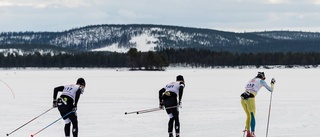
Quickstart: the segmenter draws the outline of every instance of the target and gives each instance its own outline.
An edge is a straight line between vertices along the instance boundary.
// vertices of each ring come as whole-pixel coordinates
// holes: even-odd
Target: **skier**
[[[173,127],[175,124],[175,129],[176,137],[180,137],[180,131],[179,112],[178,107],[181,107],[181,102],[184,86],[185,88],[184,80],[183,76],[179,75],[176,78],[176,82],[172,82],[168,84],[163,88],[159,91],[159,107],[163,109],[163,105],[166,109],[166,111],[169,116],[168,129],[169,137],[174,137],[173,134]]]
[[[246,129],[243,131],[248,133],[247,134],[246,137],[255,137],[255,123],[256,125],[255,118],[255,113],[256,109],[255,104],[255,97],[262,86],[266,88],[268,91],[272,92],[273,90],[273,86],[275,83],[276,82],[274,78],[271,79],[271,88],[265,81],[266,78],[264,72],[258,72],[257,76],[249,81],[246,86],[245,88],[245,92],[241,94],[241,103],[243,108],[245,112],[247,117],[246,120]]]
[[[70,137],[70,132],[71,122],[72,124],[72,131],[73,137],[78,137],[78,123],[76,111],[77,110],[77,106],[80,96],[84,91],[84,89],[86,85],[85,80],[82,78],[78,78],[76,84],[74,84],[63,86],[59,86],[54,88],[53,99],[53,107],[58,107],[61,116],[64,116],[65,124],[64,130],[65,134],[66,137]],[[59,98],[57,99],[58,92],[62,92]],[[65,117],[65,115],[69,113],[69,112],[73,112],[66,116]]]

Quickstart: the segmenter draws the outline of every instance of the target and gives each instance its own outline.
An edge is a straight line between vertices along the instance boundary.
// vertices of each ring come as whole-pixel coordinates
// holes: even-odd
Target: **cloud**
[[[20,2],[16,1],[12,0],[14,1],[5,0],[1,0],[0,3],[0,7],[22,7],[26,6],[26,7],[30,6],[34,6],[34,4],[26,2]]]
[[[89,3],[84,1],[85,0],[1,0],[0,3],[0,7],[28,7],[39,8],[56,7],[66,7],[71,8],[85,6],[91,5]]]
[[[290,1],[288,0],[268,0],[268,2],[274,4],[287,3]]]
[[[313,3],[319,5],[320,5],[320,0],[313,0]]]
[[[12,4],[14,3],[10,3],[9,1],[0,1],[0,7],[5,7],[14,5]]]
[[[67,30],[72,28],[98,24],[156,24],[171,25],[191,27],[220,29],[237,30],[244,30],[261,29],[266,30],[270,28],[292,28],[307,27],[305,24],[313,26],[313,28],[317,28],[316,23],[320,21],[320,16],[316,13],[320,13],[320,0],[196,0],[127,0],[0,0],[0,31],[23,31],[27,30],[36,31],[56,31]]]
[[[320,4],[320,0],[267,0],[267,3],[276,4]]]
[[[137,12],[121,9],[117,12],[119,16],[129,19],[148,19],[157,18],[152,16],[147,13],[135,13]]]

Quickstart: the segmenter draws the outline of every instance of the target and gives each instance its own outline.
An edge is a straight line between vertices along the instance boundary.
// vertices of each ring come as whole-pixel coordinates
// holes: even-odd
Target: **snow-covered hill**
[[[0,49],[4,45],[27,44],[34,44],[53,45],[57,47],[83,51],[103,51],[126,52],[131,48],[136,48],[140,51],[156,51],[165,48],[190,48],[218,50],[241,49],[241,47],[262,48],[263,52],[266,45],[271,45],[275,42],[279,43],[282,40],[305,40],[312,41],[319,40],[320,36],[320,33],[300,32],[277,31],[269,32],[243,33],[238,33],[221,31],[208,29],[194,28],[175,26],[155,25],[133,24],[129,25],[93,25],[80,28],[77,28],[61,32],[4,32],[0,33]]]

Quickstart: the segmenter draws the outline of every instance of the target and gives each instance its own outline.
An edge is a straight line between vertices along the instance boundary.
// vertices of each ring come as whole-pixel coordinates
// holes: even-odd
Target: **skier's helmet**
[[[263,79],[265,79],[265,75],[264,72],[258,72],[257,76],[256,77]]]
[[[82,78],[78,78],[76,84],[83,85],[81,86],[86,86],[85,80]]]
[[[176,78],[176,81],[184,81],[184,79],[182,75],[178,75]]]

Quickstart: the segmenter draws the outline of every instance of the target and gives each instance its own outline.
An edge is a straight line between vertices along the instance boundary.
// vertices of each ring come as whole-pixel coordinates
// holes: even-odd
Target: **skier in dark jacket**
[[[83,78],[79,78],[75,84],[68,85],[55,87],[54,89],[53,98],[53,107],[58,107],[60,114],[63,118],[65,121],[65,125],[64,129],[65,135],[66,137],[70,137],[70,132],[71,122],[72,124],[72,131],[73,137],[78,137],[78,123],[76,111],[77,110],[77,106],[80,96],[84,91],[84,89],[86,85],[85,81]],[[62,92],[59,98],[57,98],[58,92]]]
[[[179,109],[178,109],[181,104],[181,103],[183,92],[184,86],[185,88],[184,80],[183,76],[179,75],[178,75],[175,82],[172,82],[168,84],[163,88],[159,91],[159,98],[160,106],[158,107],[162,108],[165,107],[166,111],[169,116],[168,129],[169,137],[173,137],[173,126],[175,127],[176,137],[180,137],[180,130],[179,113]]]

